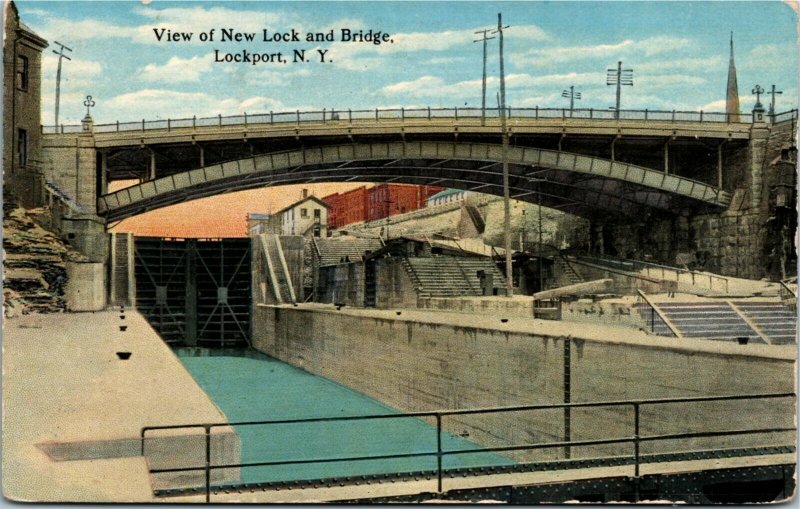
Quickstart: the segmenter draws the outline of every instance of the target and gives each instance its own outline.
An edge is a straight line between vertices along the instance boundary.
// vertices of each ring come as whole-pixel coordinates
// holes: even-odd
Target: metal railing
[[[544,404],[457,410],[448,410],[391,414],[231,422],[157,426],[147,426],[140,429],[141,455],[145,456],[145,442],[148,432],[159,430],[202,429],[204,433],[205,465],[169,468],[149,468],[149,474],[204,472],[204,489],[206,502],[210,502],[212,493],[211,472],[215,470],[255,467],[350,462],[407,458],[436,457],[436,480],[438,493],[443,492],[443,476],[446,470],[443,466],[443,459],[448,456],[492,452],[514,452],[532,450],[618,444],[632,444],[633,477],[639,479],[642,460],[640,447],[642,443],[686,439],[737,436],[786,432],[796,432],[796,427],[781,427],[734,429],[715,431],[697,431],[651,435],[642,435],[641,407],[681,403],[694,403],[722,401],[757,400],[795,398],[795,392],[778,393],[627,400],[574,403]],[[312,423],[404,419],[410,418],[435,418],[436,440],[435,450],[403,453],[274,461],[264,461],[229,464],[212,464],[211,437],[213,428],[264,425],[302,425]],[[445,450],[443,446],[443,418],[456,416],[564,409],[595,408],[616,408],[631,408],[633,435],[589,440],[567,440],[555,442],[514,445],[498,447],[478,447],[471,449]],[[232,485],[221,485],[220,488],[229,489]],[[794,444],[793,436],[789,443]]]
[[[726,277],[703,272],[639,260],[616,258],[605,256],[601,257],[595,256],[590,257],[596,264],[607,264],[625,270],[633,272],[645,272],[646,276],[663,280],[689,283],[696,285],[702,282],[708,281],[708,289],[723,288],[726,294],[729,290],[729,281]],[[681,279],[681,275],[688,275],[688,279]]]
[[[656,329],[658,324],[660,330],[666,329],[672,337],[681,337],[681,335],[674,326],[674,325],[670,323],[658,308],[656,304],[651,301],[642,290],[637,290],[637,303],[645,305],[649,311],[649,321],[645,313],[640,313],[649,327],[650,332],[656,334]]]
[[[304,123],[327,123],[331,122],[348,123],[363,121],[407,121],[447,119],[458,120],[483,118],[483,110],[479,108],[425,108],[350,109],[325,109],[314,111],[273,112],[252,114],[245,113],[238,115],[182,118],[105,123],[93,124],[94,133],[159,130],[237,127],[268,124],[297,125]],[[507,110],[507,119],[554,119],[619,120],[641,120],[659,122],[740,123],[752,123],[754,117],[749,113],[735,115],[721,112],[666,110],[620,110],[618,115],[613,109],[525,108],[509,108]],[[83,125],[62,125],[56,126],[42,126],[42,133],[83,133]],[[773,115],[774,123],[797,120],[797,109]],[[486,109],[485,118],[498,118],[498,110]]]
[[[797,295],[796,291],[797,287],[797,281],[794,277],[794,284],[795,288],[793,289],[788,282],[783,280],[779,281],[780,286],[779,289],[779,293],[780,299],[783,304],[789,306],[795,312],[797,308]]]

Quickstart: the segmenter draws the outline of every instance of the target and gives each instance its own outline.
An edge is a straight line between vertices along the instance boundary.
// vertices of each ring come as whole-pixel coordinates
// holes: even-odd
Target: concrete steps
[[[744,319],[728,302],[682,302],[657,303],[659,310],[673,323],[683,336],[729,341],[733,341],[746,336],[750,342],[777,344],[794,344],[796,340],[796,318],[790,310],[778,302],[760,302],[744,301],[732,303],[745,317]],[[653,319],[649,305],[639,302],[637,309],[645,321],[653,326],[654,334],[672,336],[671,330],[658,318]],[[748,322],[749,321],[766,336],[767,342],[760,335]]]
[[[450,256],[435,256],[424,258],[406,258],[403,264],[413,281],[421,288],[419,292],[420,296],[427,297],[482,296],[481,282],[477,274],[480,270],[493,274],[493,287],[502,288],[505,280],[490,258],[473,258]]]

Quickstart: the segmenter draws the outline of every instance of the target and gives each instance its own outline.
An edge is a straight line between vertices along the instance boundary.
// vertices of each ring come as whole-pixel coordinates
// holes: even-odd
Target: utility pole
[[[784,91],[776,91],[776,85],[773,84],[769,93],[772,97],[771,98],[771,103],[770,107],[769,114],[774,123],[774,115],[776,114],[775,107],[775,95],[781,95]]]
[[[562,97],[569,98],[570,100],[570,117],[572,117],[572,113],[574,108],[574,100],[581,100],[581,92],[574,92],[574,86],[570,86],[569,91],[565,90],[562,91]]]
[[[57,69],[56,84],[55,109],[55,121],[56,131],[58,131],[59,119],[60,91],[60,86],[62,63],[62,59],[66,58],[67,60],[71,60],[71,58],[64,54],[64,50],[73,51],[58,41],[54,41],[54,43],[60,46],[59,51],[53,50],[53,52],[59,56]]]
[[[497,33],[499,38],[500,85],[499,105],[501,125],[502,149],[503,186],[504,196],[504,234],[506,275],[506,294],[510,299],[513,295],[513,277],[511,247],[510,216],[510,199],[508,154],[509,138],[506,120],[506,103],[503,48],[503,30],[510,26],[502,26],[502,20],[501,13],[498,13],[498,22],[497,29],[492,33]]]
[[[621,99],[621,87],[624,85],[629,86],[633,86],[633,69],[622,69],[622,61],[618,61],[617,69],[607,69],[607,86],[616,85],[616,96],[615,119],[619,119]]]
[[[478,42],[483,41],[483,64],[482,87],[482,106],[481,125],[485,127],[486,113],[486,86],[487,74],[486,70],[487,62],[487,41],[496,38],[487,36],[489,29],[485,29],[474,32],[477,34],[482,34],[482,38],[474,40],[473,42]]]

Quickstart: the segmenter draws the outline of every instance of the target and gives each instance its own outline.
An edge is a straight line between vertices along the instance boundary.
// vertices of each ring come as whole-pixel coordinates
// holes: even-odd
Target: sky
[[[623,87],[622,108],[724,111],[730,34],[733,30],[742,111],[750,111],[756,101],[751,91],[756,82],[768,90],[773,83],[782,91],[775,108],[780,112],[797,107],[797,16],[790,6],[779,1],[737,2],[181,2],[37,2],[17,0],[22,20],[52,44],[43,57],[43,124],[53,124],[57,41],[71,48],[71,61],[63,61],[60,123],[75,124],[85,115],[84,97],[91,94],[97,106],[91,111],[96,123],[279,111],[390,107],[481,107],[482,43],[474,43],[476,30],[496,27],[498,11],[503,13],[507,100],[510,107],[568,107],[561,91],[573,85],[583,95],[576,107],[608,109],[614,105],[615,89],[605,83],[606,70],[621,60],[625,68],[633,68],[633,87]],[[499,76],[498,39],[489,41],[487,105],[496,105]],[[283,53],[288,63],[230,63],[214,61],[244,51],[261,54]],[[388,33],[390,41],[379,44],[341,41],[341,30]],[[191,41],[158,41],[154,28],[192,34]],[[221,41],[223,29],[256,34],[253,41]],[[263,41],[265,28],[269,37],[296,29],[300,42]],[[305,41],[307,33],[328,34],[332,29],[335,41]],[[309,62],[291,62],[294,49],[305,50]],[[214,29],[213,41],[200,39]],[[325,62],[320,62],[318,50],[325,51]]]

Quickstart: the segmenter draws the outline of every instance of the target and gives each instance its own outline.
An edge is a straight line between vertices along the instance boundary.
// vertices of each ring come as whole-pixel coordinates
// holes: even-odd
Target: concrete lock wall
[[[254,346],[269,355],[352,388],[402,411],[422,411],[530,404],[552,404],[564,402],[566,365],[569,373],[571,402],[786,392],[794,391],[794,350],[758,345],[725,344],[699,340],[690,344],[667,338],[654,338],[637,331],[619,331],[632,338],[613,337],[608,339],[555,336],[436,323],[419,323],[381,312],[382,317],[366,316],[359,310],[298,309],[256,306],[254,320]],[[708,403],[643,407],[641,435],[706,430],[724,430],[793,425],[794,402],[785,399],[750,402]],[[444,419],[443,428],[485,447],[561,441],[564,437],[564,410],[553,410],[477,415]],[[571,440],[633,436],[632,407],[570,411]],[[755,435],[643,444],[641,453],[794,443],[794,437]],[[571,448],[572,459],[609,454],[632,454],[632,444]],[[508,455],[517,460],[551,459],[564,456],[567,452],[559,448]]]
[[[96,262],[74,262],[66,261],[67,281],[65,292],[65,300],[70,311],[99,311],[105,308],[106,302],[106,294],[105,285],[106,277],[105,264]]]

